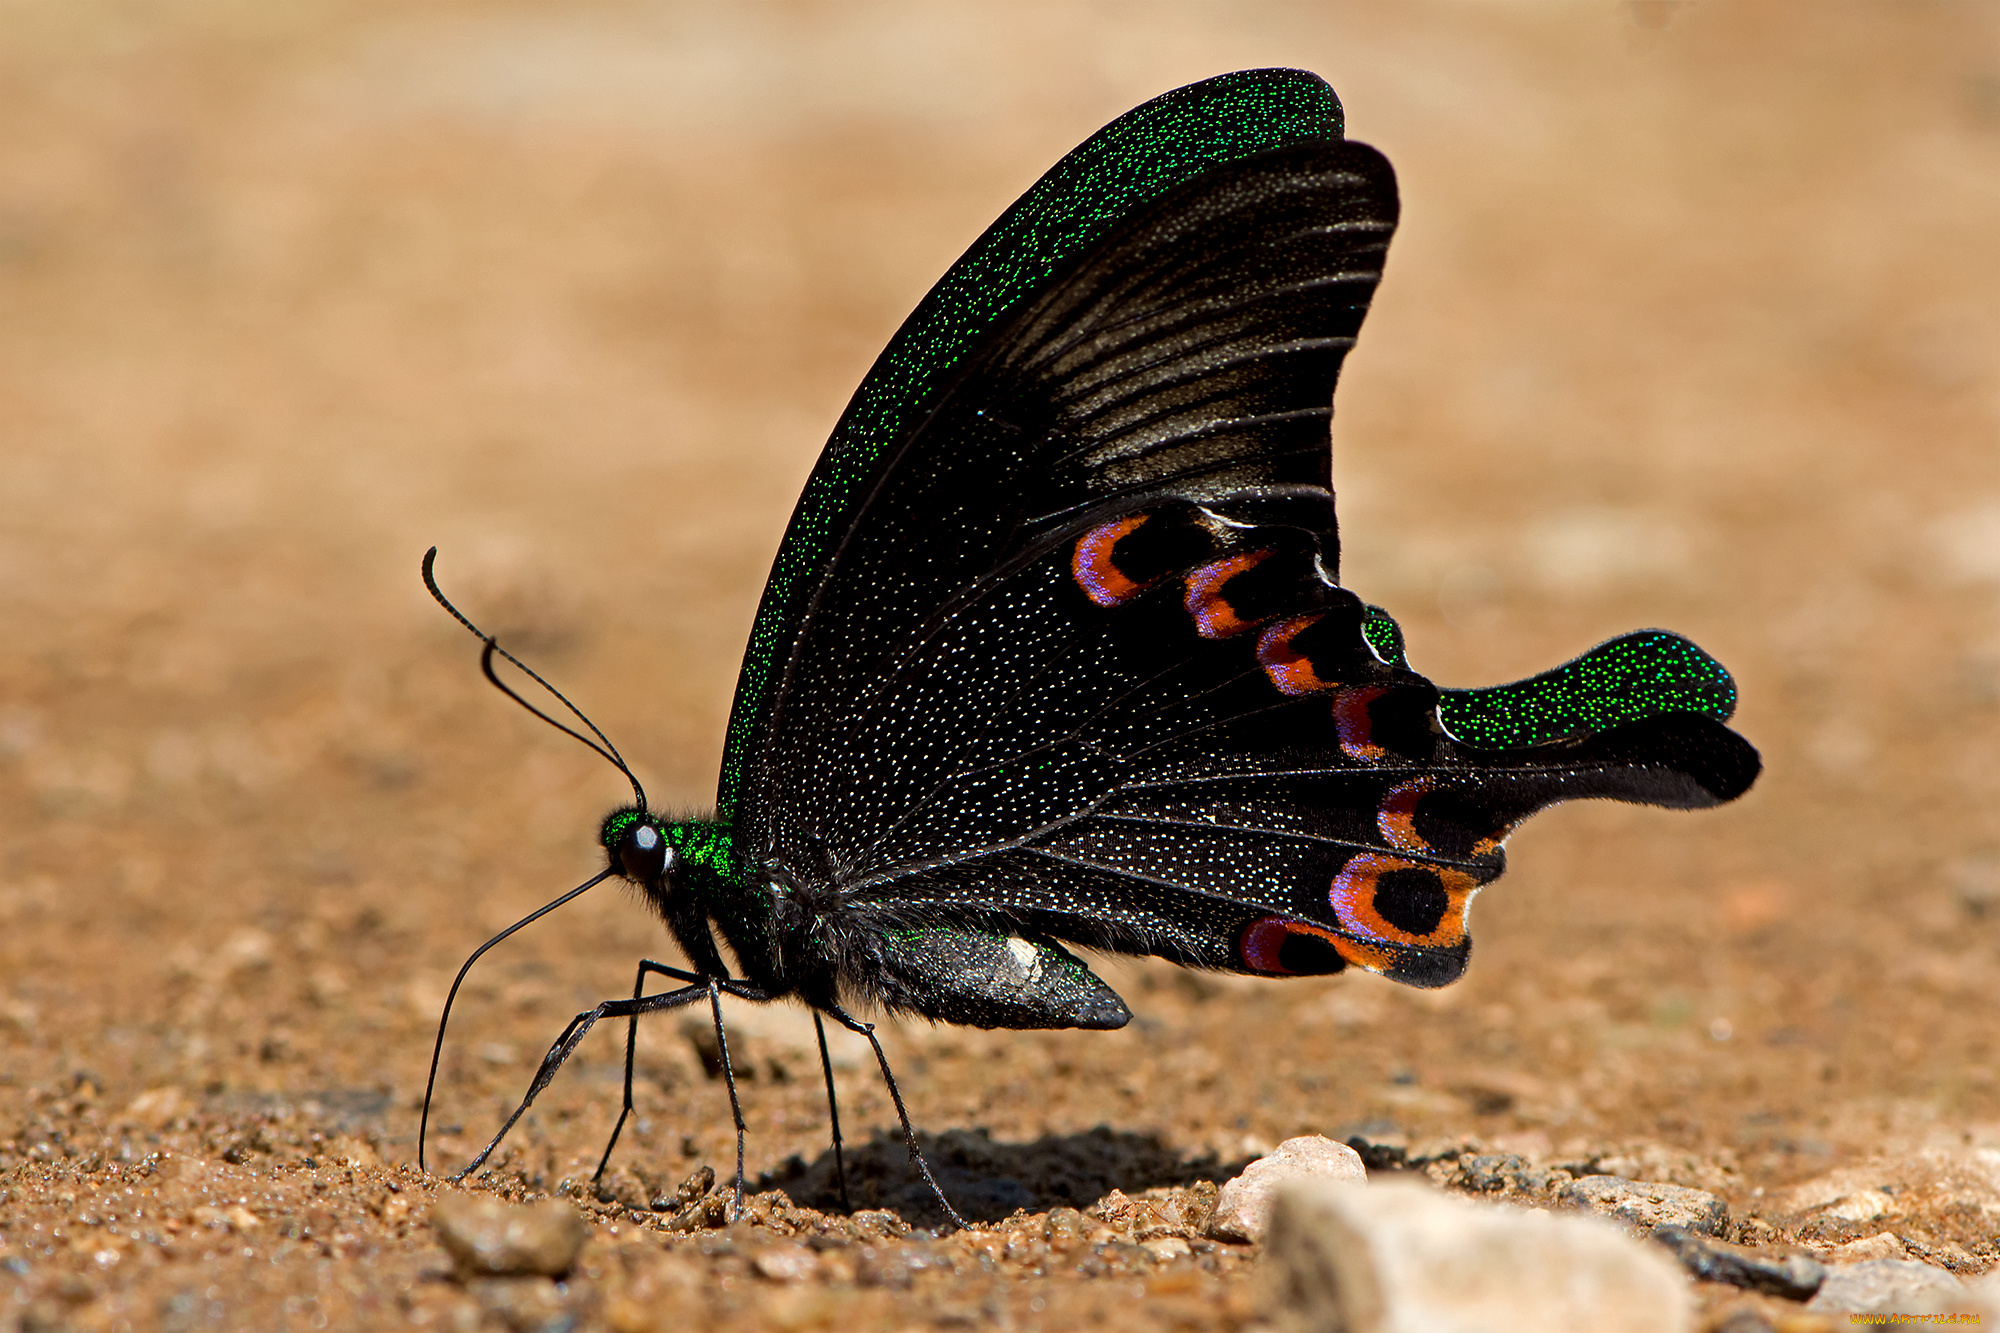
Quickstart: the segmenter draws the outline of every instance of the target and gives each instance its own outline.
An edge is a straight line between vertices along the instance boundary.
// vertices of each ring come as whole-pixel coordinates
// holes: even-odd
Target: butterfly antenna
[[[481,670],[490,683],[529,712],[562,732],[580,741],[611,763],[626,777],[634,791],[636,804],[641,811],[650,809],[642,785],[609,738],[575,705],[540,675],[498,644],[496,639],[482,631],[446,598],[435,581],[434,570],[437,547],[431,547],[422,561],[422,575],[427,588],[436,601],[483,643]],[[568,709],[596,737],[595,741],[536,707],[497,676],[491,662],[496,654],[516,666]]]
[[[463,964],[449,990],[441,1015],[420,1120],[418,1163],[420,1171],[426,1171],[425,1150],[428,1120],[447,1025],[452,1006],[462,983],[472,967],[485,953],[510,936],[610,877],[615,872],[608,868],[589,880],[536,910],[503,930],[478,947]]]

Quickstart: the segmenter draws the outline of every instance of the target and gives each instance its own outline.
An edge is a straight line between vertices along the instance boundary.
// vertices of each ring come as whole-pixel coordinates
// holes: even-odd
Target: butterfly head
[[[666,822],[642,808],[634,806],[619,809],[606,818],[601,831],[601,841],[607,852],[613,871],[629,881],[642,886],[670,883],[680,857],[669,838]]]

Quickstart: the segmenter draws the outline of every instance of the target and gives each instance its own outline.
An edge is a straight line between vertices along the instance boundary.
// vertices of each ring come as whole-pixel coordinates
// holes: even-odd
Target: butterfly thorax
[[[600,836],[614,871],[643,892],[694,967],[708,975],[732,976],[717,945],[718,934],[739,963],[742,976],[772,997],[795,994],[815,1003],[832,1003],[839,989],[839,960],[847,954],[839,893],[827,877],[797,870],[775,861],[745,857],[728,823],[702,819],[673,821],[631,806],[608,815]]]

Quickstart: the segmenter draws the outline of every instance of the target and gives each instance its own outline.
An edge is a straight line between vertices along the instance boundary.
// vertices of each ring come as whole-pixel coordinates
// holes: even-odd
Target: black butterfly
[[[595,1022],[707,1001],[728,1063],[718,998],[795,999],[875,1042],[865,1008],[989,1028],[1120,1028],[1130,1012],[1069,946],[1270,976],[1328,974],[1353,965],[1426,988],[1455,981],[1467,964],[1469,899],[1502,871],[1504,836],[1531,813],[1559,801],[1592,796],[1692,809],[1734,799],[1756,778],[1757,753],[1724,725],[1736,698],[1727,672],[1687,641],[1657,630],[1626,636],[1540,678],[1488,690],[1442,691],[1408,665],[1395,621],[1341,586],[1327,434],[1334,383],[1378,280],[1398,209],[1392,169],[1374,149],[1344,140],[1333,90],[1298,70],[1228,75],[1170,93],[1122,117],[1063,160],[967,253],[911,316],[860,389],[819,462],[778,555],[744,662],[714,820],[670,822],[638,799],[603,824],[608,869],[644,889],[691,966],[641,962],[635,994],[579,1014],[545,1058],[510,1128]],[[928,1182],[899,1092],[875,1043],[913,1157]],[[741,1203],[743,1123],[731,1077]],[[735,978],[716,947],[718,932],[742,965]],[[646,997],[652,974],[682,985]]]

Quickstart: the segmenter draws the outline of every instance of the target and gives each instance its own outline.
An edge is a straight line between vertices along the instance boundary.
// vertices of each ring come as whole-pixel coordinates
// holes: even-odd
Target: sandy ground
[[[102,4],[26,0],[0,7],[0,1258],[0,1327],[617,1326],[1235,1327],[1248,1311],[1244,1253],[1198,1242],[1179,1258],[1133,1248],[1199,1208],[1206,1182],[1293,1133],[1360,1133],[1432,1153],[1464,1143],[1716,1189],[1752,1239],[1825,1245],[1892,1229],[1913,1253],[1974,1273],[2000,1259],[1992,1213],[1907,1195],[1884,1223],[1802,1226],[1774,1201],[1833,1172],[2000,1143],[2000,9],[1976,3],[1107,4]],[[427,601],[416,564],[434,542],[454,594],[589,709],[670,806],[708,802],[740,651],[778,535],[828,427],[883,340],[950,259],[1060,152],[1133,103],[1210,72],[1280,62],[1323,72],[1401,175],[1406,222],[1342,393],[1334,443],[1349,583],[1402,618],[1416,664],[1447,685],[1514,679],[1638,624],[1679,628],[1731,665],[1767,774],[1737,806],[1703,815],[1575,806],[1536,819],[1479,905],[1468,979],[1429,995],[1360,975],[1289,983],[1216,980],[1133,963],[1106,969],[1140,1017],[1118,1034],[892,1033],[911,1107],[976,1219],[1024,1218],[952,1241],[901,1237],[933,1221],[881,1142],[862,1154],[861,1222],[824,1217],[825,1119],[799,1014],[741,1014],[751,1171],[772,1188],[755,1225],[669,1242],[611,1205],[556,1313],[445,1283],[415,1157],[416,1109],[443,987],[479,939],[593,871],[595,821],[625,794],[616,774],[485,687],[471,641]],[[435,1165],[461,1163],[510,1106],[554,1031],[669,946],[635,901],[606,888],[502,948],[467,987],[445,1067]],[[642,1034],[639,1116],[620,1150],[626,1203],[733,1153],[722,1091],[672,1018]],[[512,1142],[493,1187],[528,1196],[586,1177],[615,1111],[618,1047],[593,1039]],[[838,1048],[851,1137],[885,1132],[893,1111],[856,1049]],[[806,1233],[831,1257],[800,1282],[759,1267],[760,1246]]]

